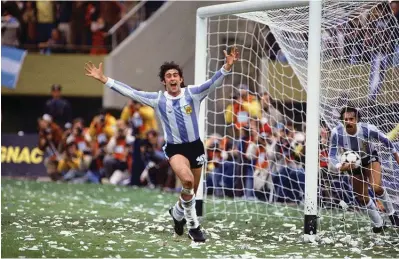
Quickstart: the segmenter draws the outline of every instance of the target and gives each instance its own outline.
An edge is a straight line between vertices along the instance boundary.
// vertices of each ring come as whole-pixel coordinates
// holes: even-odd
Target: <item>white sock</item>
[[[172,210],[172,214],[175,219],[179,221],[183,220],[184,216],[184,210],[181,206],[179,202],[180,201],[177,201]]]
[[[394,214],[395,210],[394,211],[393,205],[387,192],[384,187],[383,189],[384,193],[380,196],[376,195],[377,198],[382,201],[383,204],[386,211],[387,215],[391,215]]]
[[[383,225],[383,220],[376,207],[374,201],[370,198],[368,203],[367,205],[362,207],[363,211],[364,209],[366,213],[369,217],[372,222],[374,227],[382,227]]]
[[[196,214],[195,205],[196,204],[195,199],[195,195],[193,195],[192,199],[188,201],[183,200],[180,196],[181,203],[184,209],[184,215],[187,222],[188,229],[194,229],[198,227],[199,226],[199,222]]]

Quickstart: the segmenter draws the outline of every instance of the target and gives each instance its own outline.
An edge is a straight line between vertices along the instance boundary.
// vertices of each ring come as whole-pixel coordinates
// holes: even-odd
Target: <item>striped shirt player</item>
[[[86,75],[94,78],[100,81],[113,90],[125,96],[154,108],[156,113],[162,123],[166,144],[163,149],[173,171],[180,180],[183,186],[180,198],[169,212],[174,222],[174,229],[177,235],[182,235],[184,231],[184,226],[187,222],[188,230],[188,236],[195,242],[204,242],[206,239],[200,227],[195,208],[195,195],[200,181],[201,173],[201,168],[205,160],[204,146],[200,138],[198,120],[199,122],[200,103],[208,94],[222,84],[224,77],[228,74],[234,64],[238,59],[238,51],[234,46],[229,54],[224,50],[226,62],[220,70],[216,72],[212,78],[200,85],[192,85],[184,87],[183,73],[180,67],[172,62],[166,62],[161,66],[159,76],[161,81],[164,85],[166,91],[150,92],[138,91],[123,83],[107,77],[102,73],[102,63],[98,69],[91,63],[86,64]]]
[[[110,78],[109,78],[105,85],[125,96],[154,108],[157,115],[159,117],[162,124],[166,143],[171,144],[179,144],[193,142],[199,139],[199,128],[198,124],[199,116],[199,112],[201,101],[211,92],[221,85],[224,78],[229,72],[222,67],[211,79],[200,85],[192,85],[181,89],[181,93],[177,96],[170,96],[167,91],[151,92],[138,91],[123,83]]]
[[[398,152],[386,135],[379,131],[377,127],[371,124],[360,122],[357,125],[357,132],[353,135],[348,134],[345,129],[343,124],[340,124],[332,130],[331,137],[330,150],[329,152],[330,162],[338,169],[341,165],[339,158],[339,153],[347,151],[351,150],[359,153],[359,154],[362,159],[361,163],[362,167],[366,167],[373,161],[379,161],[379,158],[377,150],[376,144],[372,143],[372,140],[381,142],[385,146],[394,154]],[[359,169],[356,173],[361,173]],[[339,148],[343,150],[339,152]]]
[[[353,190],[356,194],[358,203],[370,218],[373,225],[373,233],[380,233],[385,227],[385,222],[379,213],[373,200],[369,197],[368,188],[369,183],[376,196],[382,203],[391,221],[393,226],[399,226],[399,217],[395,210],[388,194],[382,184],[382,176],[381,165],[375,142],[379,142],[386,146],[391,152],[399,165],[399,154],[389,139],[374,125],[367,123],[359,122],[360,114],[356,108],[350,107],[344,107],[341,112],[340,117],[342,123],[339,124],[332,130],[330,142],[329,157],[330,162],[340,171],[350,171],[352,174],[352,180]],[[352,151],[357,152],[361,158],[361,165],[356,169],[354,165],[340,162],[338,155],[339,152]]]

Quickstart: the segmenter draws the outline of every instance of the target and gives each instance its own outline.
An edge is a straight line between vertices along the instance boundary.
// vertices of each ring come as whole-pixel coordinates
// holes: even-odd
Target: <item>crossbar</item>
[[[201,18],[206,18],[214,16],[234,14],[250,12],[256,11],[269,10],[279,9],[300,7],[309,5],[309,1],[302,0],[286,1],[284,0],[280,1],[272,0],[268,0],[256,1],[248,0],[245,1],[234,3],[221,4],[203,7],[199,8],[197,11],[197,16]]]

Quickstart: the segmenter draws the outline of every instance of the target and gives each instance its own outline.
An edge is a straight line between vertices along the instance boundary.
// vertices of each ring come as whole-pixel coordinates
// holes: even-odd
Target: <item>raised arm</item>
[[[217,87],[221,85],[225,76],[228,75],[231,70],[231,69],[234,64],[238,59],[239,53],[237,47],[233,47],[229,55],[224,49],[224,53],[226,60],[226,62],[221,69],[214,74],[211,79],[208,80],[204,83],[200,85],[189,86],[188,89],[193,97],[199,100],[203,100],[210,92],[215,90],[216,88]]]
[[[128,97],[134,100],[152,107],[155,107],[160,93],[154,92],[148,92],[140,91],[136,90],[129,86],[121,82],[115,80],[111,78],[107,77],[103,74],[103,68],[102,63],[99,64],[99,68],[97,68],[90,62],[85,64],[86,76],[88,76],[96,79],[104,84],[108,87],[124,96]]]

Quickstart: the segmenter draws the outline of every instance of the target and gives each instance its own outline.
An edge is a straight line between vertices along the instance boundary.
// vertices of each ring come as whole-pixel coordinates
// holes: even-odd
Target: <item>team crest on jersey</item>
[[[183,107],[186,114],[191,114],[192,112],[192,107],[190,105],[186,105]]]

